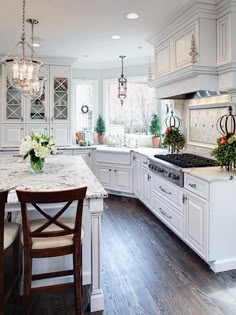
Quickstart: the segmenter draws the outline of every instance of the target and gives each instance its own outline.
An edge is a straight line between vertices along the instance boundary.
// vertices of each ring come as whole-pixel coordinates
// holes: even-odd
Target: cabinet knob
[[[114,172],[117,172],[117,170],[114,170]]]
[[[45,122],[47,122],[47,117],[45,115]]]
[[[112,169],[109,169],[109,173],[111,170]]]
[[[23,122],[24,121],[24,117],[22,115],[21,117],[21,121]]]

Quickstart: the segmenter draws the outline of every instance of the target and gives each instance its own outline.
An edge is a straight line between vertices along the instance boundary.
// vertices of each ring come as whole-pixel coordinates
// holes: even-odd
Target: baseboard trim
[[[236,257],[233,257],[235,258],[224,260],[219,260],[208,263],[210,264],[210,267],[215,273],[220,272],[227,271],[231,270],[236,269]]]

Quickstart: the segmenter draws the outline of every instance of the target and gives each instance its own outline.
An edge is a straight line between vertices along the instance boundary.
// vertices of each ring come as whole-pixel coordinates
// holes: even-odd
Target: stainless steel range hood
[[[200,91],[199,91],[177,95],[172,96],[171,99],[178,100],[199,99],[213,97],[224,95],[228,93],[229,92],[223,91],[214,91],[202,90]],[[167,98],[161,98],[164,99],[170,99],[170,97],[165,97]]]

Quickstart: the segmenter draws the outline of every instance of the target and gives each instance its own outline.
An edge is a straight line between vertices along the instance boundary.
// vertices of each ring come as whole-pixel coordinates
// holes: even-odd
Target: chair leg
[[[75,294],[76,314],[78,315],[82,315],[82,294],[81,289],[82,285],[81,278],[81,250],[75,246],[75,248],[73,256],[74,274],[74,278]]]
[[[13,277],[15,284],[14,293],[14,297],[18,302],[19,296],[19,290],[20,278],[20,274],[19,269],[20,271],[20,267],[19,262],[20,264],[19,255],[19,234],[18,236],[14,243],[13,252],[13,256],[14,262],[13,260],[13,265],[14,279]]]
[[[30,313],[30,293],[31,289],[32,271],[32,259],[29,252],[24,252],[24,315],[29,315]]]

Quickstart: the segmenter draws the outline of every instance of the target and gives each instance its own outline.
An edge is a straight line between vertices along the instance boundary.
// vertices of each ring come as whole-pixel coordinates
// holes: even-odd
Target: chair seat
[[[17,236],[19,228],[19,225],[16,223],[5,223],[4,226],[4,250],[6,250],[15,240]]]
[[[33,237],[32,240],[32,249],[40,249],[53,248],[67,246],[73,245],[73,234],[70,235],[54,237]],[[47,222],[47,220],[41,219],[37,219],[35,220],[31,220],[30,223],[30,227],[31,231],[33,231]],[[61,218],[59,222],[63,223],[69,227],[72,228],[74,227],[74,218]],[[54,231],[58,231],[62,230],[61,228],[54,224],[52,224],[43,231],[45,232]],[[81,240],[83,239],[84,235],[84,230],[82,226],[81,231]],[[23,232],[21,235],[21,240],[23,245]]]

